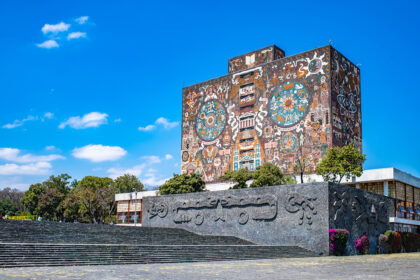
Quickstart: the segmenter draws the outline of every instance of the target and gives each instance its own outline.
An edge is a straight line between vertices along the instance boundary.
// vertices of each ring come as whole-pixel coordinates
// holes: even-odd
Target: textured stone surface
[[[30,279],[34,280],[53,279],[81,279],[85,280],[98,279],[104,280],[127,279],[148,279],[152,280],[163,279],[226,279],[230,280],[241,279],[294,279],[389,279],[410,280],[417,279],[420,272],[419,266],[420,258],[420,253],[410,253],[412,254],[372,255],[365,256],[308,258],[241,261],[166,264],[93,266],[63,267],[19,268],[0,269],[0,279],[11,280],[17,280]]]
[[[337,228],[346,229],[351,233],[347,245],[347,254],[356,254],[356,250],[354,246],[356,239],[360,237],[365,233],[369,237],[370,247],[370,253],[376,253],[379,235],[390,229],[389,220],[389,215],[395,212],[392,198],[387,197],[347,186],[334,184],[330,184],[329,189],[329,212],[330,228]]]
[[[170,227],[183,228],[199,234],[227,235],[234,236],[259,244],[266,244],[288,246],[299,246],[320,254],[328,254],[329,247],[328,240],[328,183],[312,183],[305,184],[269,187],[187,194],[152,197],[143,198],[143,227]]]
[[[0,224],[0,243],[47,243],[60,244],[64,243],[87,244],[131,244],[136,245],[140,244],[153,245],[242,245],[251,243],[235,237],[221,236],[207,236],[199,235],[180,229],[132,227],[104,225],[63,223],[51,222],[17,221],[5,221]]]
[[[195,262],[237,260],[308,257],[317,257],[315,253],[299,247],[294,247],[263,245],[134,245],[66,244],[42,244],[38,243],[32,244],[0,243],[0,268],[34,266],[98,265],[131,264],[162,263]]]
[[[379,234],[383,233],[390,228],[389,223],[389,215],[394,211],[392,199],[384,196],[375,194],[350,187],[331,183],[309,183],[304,184],[258,188],[152,197],[148,197],[143,200],[143,226],[183,228],[199,234],[227,235],[234,236],[259,244],[268,244],[286,246],[298,246],[322,254],[329,254],[328,228],[341,228],[349,230],[350,236],[347,246],[347,254],[355,254],[354,241],[365,233],[370,237],[370,252],[375,253]]]

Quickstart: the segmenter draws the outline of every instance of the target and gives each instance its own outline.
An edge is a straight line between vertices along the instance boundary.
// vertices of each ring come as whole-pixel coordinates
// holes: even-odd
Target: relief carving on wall
[[[360,230],[360,231],[369,235],[374,235],[376,231],[378,231],[381,225],[387,223],[388,215],[385,203],[384,202],[374,203],[363,197],[355,196],[352,203],[352,210],[354,222]]]
[[[312,221],[313,215],[317,215],[317,211],[315,209],[314,201],[318,198],[314,197],[308,197],[297,193],[293,193],[288,196],[286,203],[285,208],[289,213],[299,213],[299,225],[303,225],[305,221],[310,228]]]
[[[226,222],[228,219],[229,210],[235,208],[240,208],[239,214],[237,216],[238,223],[242,225],[246,224],[250,218],[257,221],[270,220],[274,219],[277,214],[277,202],[276,197],[272,195],[252,196],[244,198],[240,198],[235,196],[230,195],[225,197],[210,196],[205,199],[197,200],[179,201],[175,202],[172,209],[174,216],[173,221],[176,223],[189,223],[192,221],[197,225],[203,224],[205,217],[203,210],[208,209],[214,210],[210,216],[210,220],[214,222]]]
[[[168,207],[166,203],[160,202],[158,203],[153,203],[151,208],[146,211],[149,213],[149,219],[151,219],[156,216],[160,216],[158,217],[163,218],[167,215],[168,211]]]
[[[334,221],[339,223],[344,229],[350,230],[355,225],[361,233],[365,233],[372,236],[378,230],[380,226],[387,223],[388,219],[388,211],[385,202],[375,202],[364,196],[355,196],[350,198],[349,192],[345,191],[340,194],[334,191],[334,200],[333,207],[335,208]]]

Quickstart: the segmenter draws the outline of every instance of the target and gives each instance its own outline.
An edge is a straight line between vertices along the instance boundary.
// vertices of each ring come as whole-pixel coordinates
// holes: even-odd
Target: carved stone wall
[[[379,235],[389,229],[389,217],[394,211],[393,201],[391,198],[342,185],[327,183],[309,183],[303,184],[221,191],[151,197],[143,197],[143,226],[183,228],[199,234],[235,236],[259,244],[265,244],[291,246],[299,246],[324,255],[329,253],[328,229],[333,228],[340,228],[349,230],[350,234],[347,250],[348,254],[355,254],[354,241],[365,233],[369,236],[371,247],[371,253],[375,253]]]
[[[152,197],[143,197],[143,226],[184,228],[195,233],[234,236],[259,244],[267,244],[291,246],[296,245],[311,250],[320,254],[328,254],[328,183],[312,183],[306,184],[233,190]]]
[[[357,238],[361,237],[364,233],[369,237],[370,245],[370,252],[375,254],[379,235],[390,229],[389,220],[389,216],[395,213],[393,199],[388,197],[361,190],[346,186],[334,184],[330,184],[329,189],[329,212],[330,228],[337,228],[346,229],[351,233],[347,245],[347,254],[356,254],[354,243]]]

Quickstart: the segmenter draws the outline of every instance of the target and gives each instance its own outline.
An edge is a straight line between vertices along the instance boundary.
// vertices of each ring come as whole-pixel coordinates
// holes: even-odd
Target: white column
[[[356,184],[356,188],[359,189],[360,189],[360,184]]]
[[[384,187],[384,196],[388,196],[389,195],[388,182],[389,181],[384,181],[383,185]]]

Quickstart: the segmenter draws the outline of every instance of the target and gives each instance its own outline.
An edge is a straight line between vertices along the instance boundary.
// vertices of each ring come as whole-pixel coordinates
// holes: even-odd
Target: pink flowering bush
[[[329,237],[330,251],[333,255],[340,256],[344,254],[345,252],[346,246],[349,236],[349,231],[348,231],[344,229],[329,229]]]
[[[363,235],[363,236],[355,240],[355,247],[358,253],[358,254],[362,255],[370,253],[369,252],[369,248],[370,246],[368,237],[365,235]]]

